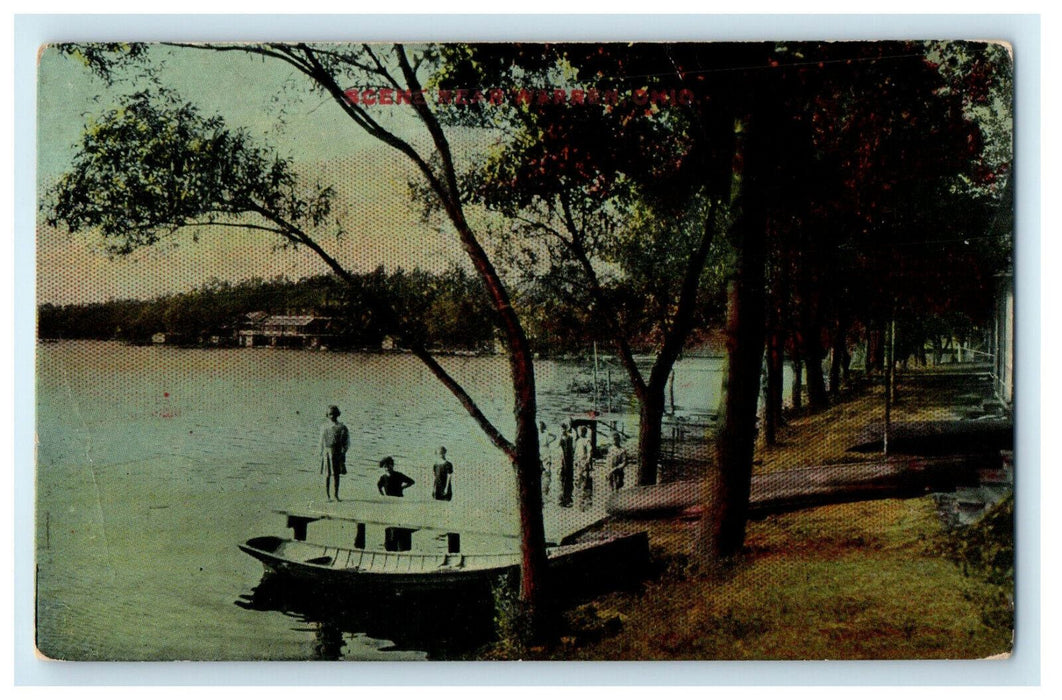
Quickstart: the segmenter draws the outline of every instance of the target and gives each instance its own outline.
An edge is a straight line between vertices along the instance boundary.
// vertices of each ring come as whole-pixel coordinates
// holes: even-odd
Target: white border
[[[14,459],[14,685],[409,685],[617,685],[1037,685],[1040,681],[1040,252],[1040,18],[1032,15],[845,15],[487,16],[187,15],[37,16],[14,17],[15,96],[14,153]],[[33,650],[34,269],[35,169],[35,68],[37,45],[49,41],[100,40],[221,39],[493,40],[629,40],[882,39],[907,38],[1000,39],[1012,42],[1016,49],[1017,141],[1017,375],[1018,553],[1018,612],[1016,654],[1007,661],[825,662],[397,663],[311,664],[307,663],[61,663],[36,660]]]

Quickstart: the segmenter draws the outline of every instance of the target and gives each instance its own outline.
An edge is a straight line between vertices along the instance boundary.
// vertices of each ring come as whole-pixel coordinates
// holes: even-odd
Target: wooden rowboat
[[[466,554],[403,552],[351,549],[297,541],[271,536],[255,537],[239,546],[241,550],[262,562],[267,572],[333,584],[348,584],[354,587],[391,592],[415,592],[447,591],[487,584],[519,569],[520,553]],[[551,574],[567,582],[589,583],[589,578],[600,579],[606,572],[631,571],[642,568],[648,558],[648,539],[644,533],[549,548],[548,553]]]
[[[510,539],[503,551],[490,553],[465,553],[460,551],[460,537],[446,532],[450,551],[417,551],[411,549],[410,534],[416,530],[395,526],[389,527],[386,549],[364,548],[364,529],[353,546],[336,546],[306,541],[306,519],[289,515],[289,523],[295,531],[295,539],[272,536],[256,537],[238,545],[240,549],[261,562],[268,574],[279,575],[318,584],[348,586],[354,589],[391,594],[419,593],[487,588],[500,577],[517,572],[521,555]],[[625,579],[643,572],[649,557],[647,532],[546,547],[551,574],[567,588],[582,588]]]

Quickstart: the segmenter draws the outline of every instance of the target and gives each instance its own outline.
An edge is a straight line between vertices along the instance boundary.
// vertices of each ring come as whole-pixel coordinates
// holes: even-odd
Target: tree
[[[72,169],[56,186],[49,221],[72,230],[100,229],[115,253],[123,254],[184,229],[235,228],[258,231],[279,238],[282,244],[309,248],[342,280],[354,285],[353,276],[325,249],[325,239],[346,234],[331,217],[334,190],[320,185],[306,186],[295,176],[291,163],[253,144],[245,132],[228,129],[220,116],[207,117],[172,93],[161,88],[132,95],[88,127]],[[521,596],[532,630],[542,632],[548,619],[545,540],[542,519],[534,370],[529,344],[506,287],[467,219],[449,140],[433,108],[425,100],[413,99],[406,105],[428,136],[430,155],[424,155],[396,131],[383,124],[344,86],[380,83],[407,96],[423,94],[422,77],[438,56],[432,46],[410,51],[398,44],[389,47],[294,44],[173,44],[188,51],[246,54],[288,64],[358,127],[411,162],[426,183],[427,191],[452,225],[488,297],[508,352],[514,399],[515,437],[511,442],[485,417],[473,400],[418,341],[409,337],[387,300],[373,295],[370,300],[380,322],[393,327],[409,348],[450,391],[515,468],[521,530]],[[150,63],[150,52],[141,45],[67,45],[59,49],[74,54],[107,79],[114,80],[123,63]]]
[[[478,201],[505,216],[507,243],[515,238],[521,270],[535,270],[538,261],[555,276],[566,275],[565,295],[574,306],[589,310],[590,327],[611,342],[632,386],[639,407],[638,484],[656,484],[661,451],[666,388],[674,366],[695,328],[711,314],[707,298],[723,295],[712,287],[720,276],[710,263],[721,258],[719,233],[728,226],[734,137],[729,110],[706,106],[697,79],[704,53],[719,58],[723,47],[642,44],[634,45],[479,45],[451,48],[453,56],[439,82],[442,86],[512,84],[518,75],[531,98],[488,109],[475,105],[455,110],[450,118],[459,123],[502,124],[509,138],[468,177]],[[654,356],[648,371],[634,362],[635,351],[648,349]],[[586,104],[585,95],[611,95],[606,104]],[[572,85],[559,100],[550,85]]]
[[[703,532],[701,554],[710,561],[735,553],[743,542],[756,431],[756,411],[765,320],[764,293],[767,228],[783,230],[785,208],[777,202],[798,200],[806,182],[801,166],[807,159],[785,157],[789,150],[811,151],[807,129],[778,92],[789,85],[778,67],[778,46],[752,44],[588,45],[489,48],[474,53],[464,80],[471,74],[509,71],[514,62],[524,74],[555,76],[568,70],[591,81],[595,90],[626,95],[602,109],[568,108],[549,100],[516,110],[513,119],[524,126],[528,137],[517,139],[515,176],[499,178],[520,207],[538,209],[530,226],[554,231],[563,252],[580,267],[596,305],[609,322],[619,355],[638,393],[641,408],[639,483],[655,482],[664,391],[669,371],[691,332],[697,298],[717,230],[726,231],[731,254],[726,330],[728,367],[716,451],[714,488]],[[589,211],[591,225],[598,225],[617,190],[627,183],[641,201],[654,205],[663,256],[632,256],[630,263],[646,262],[655,271],[677,257],[680,283],[664,294],[666,313],[655,316],[661,342],[647,382],[634,364],[627,330],[617,321],[623,313],[613,307],[590,257],[597,251],[583,242],[607,239],[612,232],[578,225],[575,213]],[[682,210],[697,198],[706,204],[689,247],[683,245],[681,226],[669,227],[660,212]],[[717,220],[715,206],[733,208]],[[647,103],[655,95],[667,108]]]
[[[772,348],[788,341],[796,362],[806,368],[808,396],[813,410],[827,405],[827,391],[821,363],[831,353],[829,392],[836,392],[846,374],[852,330],[863,329],[872,337],[869,367],[883,356],[876,351],[882,327],[898,315],[910,317],[961,306],[967,314],[983,313],[991,286],[985,282],[1009,255],[1006,235],[986,234],[1000,217],[1000,192],[987,196],[991,183],[1003,190],[1009,163],[1005,123],[1009,63],[1001,48],[991,44],[898,42],[874,44],[779,45],[776,69],[790,75],[781,109],[803,116],[811,150],[791,149],[779,155],[805,170],[806,186],[799,201],[790,198],[770,246],[772,337]],[[781,392],[770,390],[766,413],[768,434],[781,410]]]

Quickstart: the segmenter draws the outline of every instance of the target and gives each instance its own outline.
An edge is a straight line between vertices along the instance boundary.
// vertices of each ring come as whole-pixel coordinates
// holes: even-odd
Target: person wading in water
[[[571,507],[573,502],[574,470],[574,445],[568,424],[564,423],[561,427],[561,435],[560,439],[561,457],[560,475],[561,489],[559,503],[560,507]]]
[[[436,500],[443,500],[448,501],[452,499],[453,464],[446,457],[447,451],[445,447],[441,446],[438,450],[439,459],[433,466],[433,474],[434,478],[433,491],[433,498]]]
[[[339,492],[340,476],[346,474],[345,459],[346,453],[349,447],[349,432],[347,427],[337,420],[341,413],[337,406],[333,405],[328,408],[326,415],[329,421],[323,426],[321,432],[320,445],[321,473],[326,475],[326,497],[331,501],[330,485],[334,490],[335,501],[340,501]]]
[[[394,469],[394,459],[390,456],[383,458],[380,462],[380,467],[386,471],[378,481],[378,490],[381,495],[397,497],[403,497],[405,489],[414,484],[414,480],[410,478],[406,475]]]

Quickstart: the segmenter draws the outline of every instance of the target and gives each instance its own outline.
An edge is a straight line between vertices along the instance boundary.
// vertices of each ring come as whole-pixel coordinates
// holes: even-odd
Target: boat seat
[[[328,556],[321,556],[305,560],[305,563],[309,564],[320,565],[328,565],[332,563],[332,557]]]

